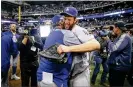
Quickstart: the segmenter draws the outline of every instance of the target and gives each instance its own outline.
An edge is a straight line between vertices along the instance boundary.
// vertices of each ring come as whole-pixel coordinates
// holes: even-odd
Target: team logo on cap
[[[66,11],[69,11],[69,8],[66,8]]]

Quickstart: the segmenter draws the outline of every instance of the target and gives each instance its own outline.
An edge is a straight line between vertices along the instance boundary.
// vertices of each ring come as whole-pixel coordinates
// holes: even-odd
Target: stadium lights
[[[114,15],[119,14],[125,13],[125,11],[120,11],[118,12],[111,13],[107,14],[104,14],[104,16]]]
[[[7,21],[3,20],[0,22],[5,23],[10,23],[12,21]]]
[[[123,17],[123,15],[120,16]]]
[[[31,14],[35,16],[37,15],[41,15],[40,16],[44,14]]]
[[[76,19],[85,19],[83,17],[79,17]]]
[[[34,23],[39,21],[29,21],[27,22]]]

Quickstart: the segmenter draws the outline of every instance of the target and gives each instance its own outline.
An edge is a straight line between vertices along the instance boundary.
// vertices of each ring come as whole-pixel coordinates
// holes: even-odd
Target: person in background
[[[110,87],[118,86],[123,87],[126,76],[128,73],[131,67],[131,52],[132,44],[131,39],[129,35],[125,33],[126,27],[125,28],[125,23],[121,21],[119,21],[115,23],[114,26],[113,30],[114,34],[118,37],[117,38],[116,37],[112,43],[111,40],[107,37],[103,37],[105,41],[106,40],[108,45],[109,55],[110,55],[108,60],[109,70],[109,79]]]
[[[15,58],[12,54],[11,58],[12,64],[11,63],[12,67],[12,72],[11,79],[18,80],[21,78],[16,75],[17,64],[19,56],[19,53],[17,45],[17,41],[19,37],[19,36],[16,32],[16,25],[17,24],[13,23],[11,24],[10,25],[10,31],[7,31],[3,33],[3,34],[11,36],[14,43],[14,45],[16,48],[17,55]]]
[[[26,33],[20,36],[20,37],[18,41],[18,46],[20,53],[20,63],[21,75],[21,79],[22,87],[29,87],[29,84],[31,84],[31,87],[37,87],[37,75],[36,75],[39,64],[38,63],[38,58],[37,51],[38,53],[38,48],[40,49],[44,48],[41,46],[43,46],[40,36],[38,34],[37,29],[32,29],[30,30],[23,30],[28,33]]]
[[[95,65],[95,66],[91,80],[91,82],[94,86],[95,84],[95,82],[98,74],[100,70],[100,66],[102,63],[103,71],[101,77],[100,85],[102,85],[108,87],[107,83],[106,85],[106,80],[108,72],[108,68],[107,59],[108,55],[107,57],[108,54],[107,49],[107,44],[105,40],[101,38],[105,35],[107,35],[105,31],[104,33],[103,29],[102,31],[99,31],[99,37],[98,35],[97,39],[101,45],[101,46],[100,50],[96,51],[95,50],[93,54],[94,56],[94,61],[96,62]]]
[[[133,46],[132,49],[132,54],[131,65],[132,63],[130,71],[128,75],[127,79],[130,85],[133,86]],[[133,45],[133,29],[129,29],[131,30],[127,33],[130,35],[132,42],[132,47]]]
[[[7,35],[3,33],[1,35],[1,86],[4,87],[8,87],[8,71],[10,67],[10,59],[12,54],[14,57],[14,59],[17,55],[17,50],[15,44],[14,46],[14,42],[12,38],[13,38],[12,35]]]

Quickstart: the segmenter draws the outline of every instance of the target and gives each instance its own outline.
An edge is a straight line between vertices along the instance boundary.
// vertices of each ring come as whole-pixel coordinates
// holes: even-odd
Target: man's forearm
[[[69,46],[69,51],[72,52],[88,52],[96,50],[99,50],[100,49],[100,45],[98,41],[94,40],[90,40],[92,41],[89,41],[80,45]]]

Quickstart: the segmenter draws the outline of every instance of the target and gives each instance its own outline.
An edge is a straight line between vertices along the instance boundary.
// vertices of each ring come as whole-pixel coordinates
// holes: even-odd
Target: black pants
[[[132,64],[132,68],[131,68],[129,73],[127,79],[130,85],[133,86],[133,66]]]
[[[20,63],[21,65],[20,64],[21,72],[21,79],[22,87],[29,87],[29,84],[31,80],[31,87],[37,87],[37,73],[38,65],[36,66],[33,65],[29,63],[30,64],[24,63]],[[36,62],[38,63],[37,60]]]
[[[132,63],[131,68],[128,75],[127,79],[130,85],[133,86],[133,52],[132,54],[132,58],[131,65]]]
[[[125,72],[121,71],[120,71],[113,69],[110,68],[109,71],[109,79],[110,87],[123,87],[126,75],[127,75],[127,72],[123,71]]]

